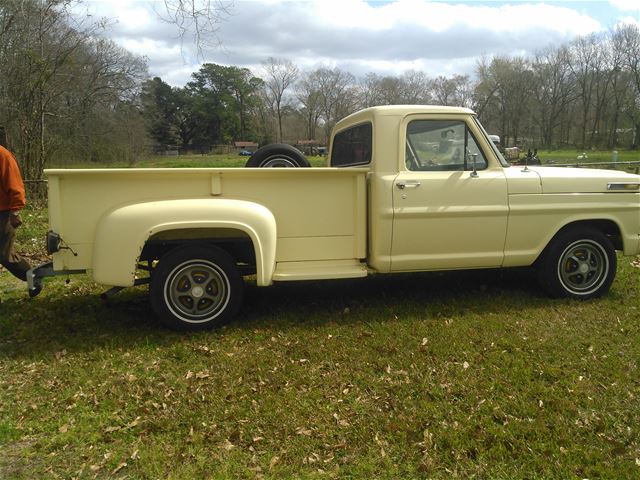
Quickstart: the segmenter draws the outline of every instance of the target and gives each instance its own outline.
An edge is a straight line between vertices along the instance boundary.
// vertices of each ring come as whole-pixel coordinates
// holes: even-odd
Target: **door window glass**
[[[485,157],[465,123],[461,121],[433,120],[417,120],[409,123],[407,129],[405,159],[407,169],[414,171],[440,171],[473,170],[475,161],[475,169],[480,170],[487,168],[487,162]]]

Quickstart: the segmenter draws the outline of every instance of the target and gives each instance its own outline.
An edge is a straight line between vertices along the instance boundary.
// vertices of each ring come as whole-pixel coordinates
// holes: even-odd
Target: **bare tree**
[[[296,85],[296,97],[301,106],[301,113],[304,115],[306,123],[307,139],[312,140],[316,138],[316,130],[321,113],[321,100],[317,85],[312,74],[306,73]]]
[[[524,57],[494,57],[489,64],[485,61],[480,62],[477,69],[479,80],[475,93],[477,102],[481,105],[480,110],[483,119],[492,129],[497,127],[506,145],[511,137],[516,144],[522,132],[523,122],[528,113],[529,105],[529,95],[531,84],[531,73],[528,62]]]
[[[572,43],[570,49],[571,55],[569,64],[577,84],[577,91],[581,109],[580,140],[580,144],[581,148],[587,148],[587,133],[590,113],[592,104],[599,84],[601,71],[603,67],[604,57],[599,45],[600,37],[595,34],[580,37]]]
[[[285,93],[293,84],[298,76],[298,68],[289,60],[270,57],[263,63],[263,69],[266,77],[265,81],[267,93],[271,100],[272,105],[274,106],[278,127],[278,141],[282,141],[283,137],[282,124],[282,111],[285,99]]]
[[[634,93],[626,104],[626,108],[627,114],[634,124],[634,137],[632,143],[636,148],[640,142],[640,29],[637,25],[631,24],[627,24],[616,27],[613,34],[615,47],[620,50],[620,54],[622,63],[622,68],[629,73],[634,88],[632,89]]]
[[[310,73],[319,95],[321,116],[324,123],[325,133],[325,141],[328,141],[332,128],[339,119],[353,112],[358,105],[358,97],[355,77],[351,74],[338,69],[320,68]]]
[[[400,78],[402,85],[402,103],[407,104],[428,104],[432,101],[429,87],[430,83],[429,77],[423,72],[412,70],[404,72]]]
[[[135,83],[146,74],[146,65],[109,41],[96,39],[102,25],[98,23],[83,23],[70,13],[72,2],[68,0],[7,0],[0,5],[0,22],[2,34],[2,46],[0,50],[0,117],[5,119],[15,149],[27,178],[40,178],[44,168],[57,150],[80,144],[81,133],[77,127],[91,124],[87,120],[99,105],[112,112],[116,112],[120,102],[131,102],[135,96]],[[93,139],[87,135],[88,142]]]
[[[430,82],[430,89],[436,103],[442,105],[469,107],[471,103],[473,92],[470,79],[468,75],[455,75],[450,78],[442,76],[437,77]]]
[[[233,1],[229,0],[163,0],[164,10],[157,13],[161,19],[176,26],[178,30],[179,36],[182,41],[187,37],[191,37],[201,57],[205,47],[218,46],[222,43],[217,34],[221,23],[232,14]]]
[[[559,127],[563,112],[567,110],[575,99],[575,86],[569,65],[569,50],[563,46],[558,48],[549,48],[536,54],[532,70],[533,92],[534,101],[532,106],[534,122],[539,126],[542,144],[550,149],[553,144],[555,130]]]

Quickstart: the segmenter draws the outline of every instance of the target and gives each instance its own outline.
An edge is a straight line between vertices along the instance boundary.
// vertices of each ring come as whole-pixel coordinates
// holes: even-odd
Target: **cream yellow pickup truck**
[[[587,299],[607,293],[616,274],[616,249],[627,255],[640,254],[640,176],[616,171],[518,166],[512,168],[501,156],[472,111],[461,108],[426,106],[388,106],[365,109],[338,122],[333,133],[326,168],[160,169],[48,170],[50,229],[47,245],[54,260],[29,272],[29,289],[36,294],[44,276],[89,271],[97,283],[119,288],[150,282],[151,305],[161,320],[172,328],[197,329],[218,325],[232,318],[241,306],[245,276],[254,276],[259,288],[286,281],[354,278],[384,273],[535,266],[542,286],[552,295]],[[267,166],[286,166],[296,164],[292,148],[270,146],[253,154]]]

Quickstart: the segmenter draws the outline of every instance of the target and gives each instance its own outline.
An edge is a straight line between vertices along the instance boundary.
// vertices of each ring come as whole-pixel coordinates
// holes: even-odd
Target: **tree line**
[[[621,25],[608,32],[578,38],[568,44],[550,47],[531,56],[501,56],[479,59],[473,76],[461,75],[430,77],[425,72],[409,71],[396,75],[367,74],[359,78],[344,70],[324,67],[302,72],[291,60],[267,58],[257,70],[204,63],[185,86],[175,88],[159,78],[149,78],[146,62],[103,37],[108,24],[88,17],[83,19],[71,13],[72,0],[3,0],[0,4],[0,121],[28,179],[41,178],[44,167],[52,164],[133,162],[153,149],[174,148],[208,153],[214,145],[228,145],[235,141],[254,141],[260,144],[312,140],[325,145],[336,121],[364,107],[389,104],[442,104],[473,108],[489,132],[499,134],[507,145],[522,144],[544,148],[571,146],[579,148],[636,148],[640,139],[640,32],[636,24]]]
[[[476,111],[487,129],[501,136],[505,145],[523,145],[551,149],[570,146],[582,149],[601,148],[636,148],[640,139],[640,32],[636,24],[619,25],[609,32],[581,37],[565,45],[550,47],[531,56],[497,56],[478,60],[474,77],[467,75],[430,77],[421,71],[408,71],[396,76],[370,73],[360,78],[338,68],[320,68],[302,73],[290,60],[268,58],[256,75],[246,69],[205,64],[185,87],[171,87],[158,77],[144,83],[142,109],[154,140],[159,143],[206,149],[212,144],[227,143],[233,140],[252,140],[262,144],[277,141],[315,140],[325,144],[337,120],[359,109],[377,105],[400,104],[436,104],[468,107]]]

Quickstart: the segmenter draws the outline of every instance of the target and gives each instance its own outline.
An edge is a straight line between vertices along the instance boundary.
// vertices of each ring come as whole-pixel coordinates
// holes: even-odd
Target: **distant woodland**
[[[184,87],[173,87],[158,77],[150,78],[146,62],[105,38],[105,24],[72,16],[69,2],[61,0],[5,0],[0,3],[0,126],[5,129],[10,147],[18,157],[26,178],[39,179],[47,165],[59,158],[106,164],[114,161],[131,163],[155,150],[174,149],[207,153],[213,146],[242,141],[295,143],[299,140],[313,140],[324,145],[336,120],[364,107],[389,104],[437,104],[469,107],[476,111],[488,131],[501,136],[505,145],[522,145],[548,149],[565,148],[637,148],[640,141],[640,31],[636,25],[622,25],[605,33],[580,37],[567,44],[550,47],[531,56],[488,57],[479,59],[473,75],[429,76],[429,72],[407,71],[386,77],[372,72],[360,78],[337,68],[322,68],[303,72],[292,59],[266,58],[258,70],[204,63]]]

